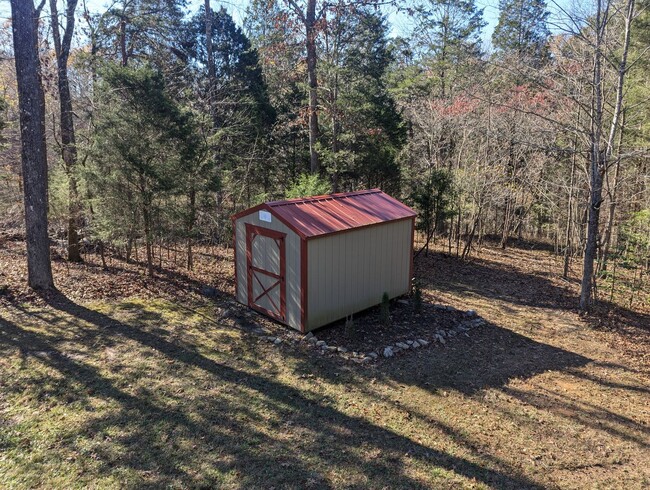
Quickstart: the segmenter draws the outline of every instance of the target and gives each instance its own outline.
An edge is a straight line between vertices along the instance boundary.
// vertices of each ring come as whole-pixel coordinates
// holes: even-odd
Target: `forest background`
[[[497,8],[466,0],[432,0],[412,2],[257,0],[234,7],[235,19],[224,6],[177,0],[119,0],[109,3],[49,0],[36,5],[41,82],[45,96],[50,235],[65,242],[69,261],[80,261],[86,248],[103,252],[108,247],[130,260],[143,248],[149,274],[154,274],[155,247],[183,244],[191,270],[195,243],[229,244],[232,213],[266,200],[378,187],[415,207],[425,252],[432,241],[444,242],[448,252],[466,259],[483,240],[495,240],[505,249],[514,240],[546,240],[564,259],[564,276],[577,258],[582,272],[581,308],[588,309],[597,295],[598,282],[614,280],[616,266],[631,271],[634,287],[641,287],[650,267],[649,44],[647,0],[600,0],[582,5],[546,4],[540,0],[501,0]],[[0,214],[4,229],[21,228],[24,220],[18,96],[9,20],[0,28]]]

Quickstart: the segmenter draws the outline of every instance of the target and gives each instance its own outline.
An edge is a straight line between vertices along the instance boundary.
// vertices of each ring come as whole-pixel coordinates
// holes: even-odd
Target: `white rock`
[[[393,348],[389,346],[390,347],[386,347],[383,352],[384,357],[391,357],[394,355]]]
[[[406,342],[407,344],[411,345],[415,342],[412,340],[407,340]]]
[[[374,359],[376,359],[380,356],[375,352],[368,352],[370,353],[366,354]]]
[[[321,347],[325,346],[325,347],[327,346],[326,342],[322,340],[319,340],[315,343],[317,347]]]
[[[274,338],[276,339],[272,342],[276,345],[280,344],[282,341],[282,339],[278,338]]]
[[[396,345],[398,347],[405,350],[409,349],[409,345],[405,343],[401,342],[397,342]]]
[[[307,341],[315,336],[314,335],[312,332],[311,332],[309,332],[301,339]]]
[[[327,346],[326,349],[331,352],[336,352],[338,348],[335,346]]]
[[[465,311],[465,316],[470,317],[475,317],[477,314],[475,310],[470,310],[472,309]]]
[[[429,344],[429,342],[423,339],[418,339],[418,341],[421,346],[425,346]]]
[[[411,345],[413,349],[414,348],[418,348],[420,347],[420,343],[417,341],[413,341]]]
[[[348,351],[348,349],[344,347],[339,347],[337,348],[338,352],[343,353],[347,353]]]

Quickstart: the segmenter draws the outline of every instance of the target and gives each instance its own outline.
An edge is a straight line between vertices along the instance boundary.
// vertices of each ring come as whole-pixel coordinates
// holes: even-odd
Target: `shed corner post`
[[[415,228],[416,218],[414,215],[411,220],[411,235],[410,258],[410,263],[409,280],[408,289],[409,295],[412,291],[412,287],[414,279],[414,263],[415,241]]]
[[[300,277],[301,275],[300,284],[300,309],[301,313],[300,320],[300,329],[301,333],[306,333],[306,328],[308,320],[308,303],[309,299],[308,292],[308,243],[306,237],[300,236]]]

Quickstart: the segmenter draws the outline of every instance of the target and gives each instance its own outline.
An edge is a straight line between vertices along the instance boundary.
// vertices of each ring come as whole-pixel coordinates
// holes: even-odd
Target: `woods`
[[[598,0],[586,11],[553,5],[553,14],[542,0],[500,0],[496,29],[486,34],[486,13],[472,0],[424,0],[407,4],[305,0],[252,0],[239,25],[226,9],[205,2],[193,9],[180,0],[119,0],[107,9],[92,10],[85,2],[51,0],[34,8],[32,2],[12,2],[12,22],[1,26],[3,40],[13,31],[13,48],[5,42],[0,58],[0,120],[3,124],[0,163],[0,211],[5,228],[20,228],[24,211],[16,203],[23,195],[31,286],[52,287],[48,250],[50,238],[65,239],[67,260],[81,261],[84,250],[113,251],[132,261],[143,260],[148,275],[156,274],[154,247],[184,248],[186,268],[192,269],[195,245],[231,243],[230,215],[268,199],[378,187],[417,208],[424,254],[432,243],[443,243],[448,253],[466,259],[476,255],[484,242],[496,242],[504,249],[527,240],[546,241],[564,261],[564,277],[571,271],[582,278],[579,308],[588,311],[601,295],[599,285],[615,291],[617,266],[632,271],[635,288],[647,281],[650,246],[650,203],[649,48],[647,0]]]

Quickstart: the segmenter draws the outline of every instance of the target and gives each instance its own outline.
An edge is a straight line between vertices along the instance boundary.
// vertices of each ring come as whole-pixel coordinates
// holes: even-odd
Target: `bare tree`
[[[53,289],[53,282],[49,249],[48,224],[48,176],[45,135],[45,106],[43,89],[41,84],[36,13],[32,0],[11,0],[13,38],[19,101],[21,138],[21,153],[24,191],[28,276],[28,282],[31,287],[41,289]]]
[[[627,60],[630,41],[631,25],[634,15],[635,0],[625,0],[624,39],[617,74],[615,104],[612,113],[609,131],[606,137],[603,80],[604,65],[607,61],[605,54],[606,32],[612,18],[610,11],[611,5],[610,0],[597,0],[594,23],[593,86],[591,104],[590,157],[589,170],[590,186],[589,213],[580,298],[580,309],[586,311],[593,305],[594,265],[597,253],[599,237],[600,211],[602,200],[603,183],[612,155],[615,137],[619,129],[619,121],[623,104],[623,92],[627,69]]]

